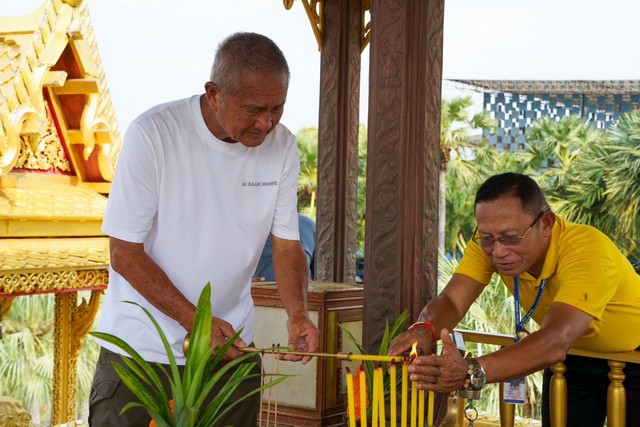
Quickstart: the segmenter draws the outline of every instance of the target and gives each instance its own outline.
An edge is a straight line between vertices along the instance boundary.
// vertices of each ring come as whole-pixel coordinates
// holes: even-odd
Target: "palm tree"
[[[298,208],[299,212],[305,214],[315,220],[316,216],[317,173],[318,133],[318,129],[314,127],[307,127],[299,130],[296,136],[300,158],[300,172],[298,186]]]
[[[40,295],[30,297],[21,297],[14,300],[8,316],[4,320],[4,336],[0,344],[0,389],[3,395],[10,395],[21,402],[30,413],[34,422],[39,423],[47,414],[41,407],[51,401],[52,391],[53,351],[52,336],[54,305],[52,295]]]
[[[53,354],[54,294],[17,297],[14,300],[8,315],[2,320],[4,335],[0,343],[0,395],[10,395],[19,401],[30,413],[35,424],[48,424],[51,414],[51,407],[53,379]],[[92,338],[88,338],[78,360],[78,409],[82,411],[86,407],[96,362],[98,357],[98,347]],[[87,418],[80,413],[78,419]]]
[[[559,198],[562,198],[569,183],[570,173],[575,163],[580,157],[583,152],[593,146],[601,143],[602,133],[584,119],[576,115],[571,115],[556,120],[550,117],[543,117],[532,124],[527,135],[527,163],[530,170],[545,171],[540,178],[541,184],[555,188],[553,193]]]
[[[543,171],[537,178],[553,209],[567,220],[594,226],[610,236],[628,257],[639,258],[640,220],[638,213],[640,206],[640,112],[624,113],[606,132],[600,131],[585,120],[576,116],[568,116],[556,122],[546,117],[534,123],[528,137],[528,165],[541,167]]]
[[[640,111],[633,111],[622,115],[607,132],[606,156],[603,161],[608,166],[604,175],[604,179],[607,185],[604,195],[606,204],[610,219],[607,228],[613,228],[610,232],[617,237],[617,241],[621,244],[630,256],[636,259],[640,259],[640,122]]]
[[[454,178],[458,185],[466,187],[475,182],[478,172],[471,160],[477,143],[470,130],[492,131],[497,122],[488,111],[483,111],[471,116],[469,110],[473,105],[472,96],[453,97],[451,100],[443,99],[441,109],[440,148],[439,190],[438,212],[439,216],[438,223],[438,243],[439,249],[443,254],[445,250],[446,222],[446,208],[447,182],[446,177],[448,169],[455,164]]]

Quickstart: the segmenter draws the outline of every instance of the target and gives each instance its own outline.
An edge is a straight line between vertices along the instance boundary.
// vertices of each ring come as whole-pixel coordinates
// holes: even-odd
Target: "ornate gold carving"
[[[30,413],[22,407],[19,401],[10,397],[0,397],[0,426],[9,427],[30,427],[34,424],[31,423],[32,419]]]
[[[318,45],[318,50],[322,52],[323,46],[324,16],[323,10],[324,0],[302,0],[302,3],[310,23]],[[283,0],[284,9],[290,10],[293,5],[293,0]]]
[[[77,385],[77,360],[83,341],[91,326],[98,310],[101,291],[92,291],[89,303],[83,298],[81,305],[77,305],[77,293],[60,293],[55,295],[55,332],[54,345],[55,349],[54,366],[54,384],[52,408],[52,420],[54,425],[74,422],[76,418]]]
[[[78,271],[78,280],[83,283],[85,288],[106,288],[108,284],[108,270],[104,269],[98,270],[82,270]]]
[[[2,318],[6,316],[9,310],[10,309],[14,298],[10,297],[0,297],[0,318]]]
[[[55,332],[54,345],[55,349],[54,368],[54,382],[52,416],[53,424],[62,424],[74,421],[76,416],[77,374],[77,360],[85,338],[99,309],[101,290],[93,290],[89,301],[83,298],[82,302],[78,305],[76,292],[57,293],[55,299]],[[74,273],[74,278],[77,283],[81,283],[83,288],[105,288],[108,281],[108,270],[81,270]]]
[[[26,142],[23,136],[21,150],[14,166],[16,168],[20,168],[36,170],[50,170],[54,169],[65,172],[71,172],[70,165],[64,151],[57,131],[51,119],[51,114],[48,106],[45,106],[46,112],[46,131],[39,136],[39,142],[36,147],[32,147]]]
[[[361,19],[361,51],[365,51],[364,50],[370,42],[372,22],[371,21],[371,0],[362,0]]]
[[[78,271],[49,271],[30,273],[12,274],[0,276],[0,294],[8,295],[17,294],[26,294],[38,292],[54,292],[66,290],[76,290],[85,289],[89,287],[106,287],[108,283],[108,270],[83,271],[80,275]],[[90,284],[84,281],[89,280]]]

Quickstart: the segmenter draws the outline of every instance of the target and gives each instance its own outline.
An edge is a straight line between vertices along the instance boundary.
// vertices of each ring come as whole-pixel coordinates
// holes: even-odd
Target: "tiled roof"
[[[70,270],[94,268],[107,268],[109,261],[109,251],[108,238],[103,237],[95,238],[73,238],[51,239],[3,239],[0,243],[0,276],[15,271],[62,270]],[[0,294],[5,293],[1,288]]]
[[[623,94],[640,93],[640,80],[463,80],[453,79],[448,81],[460,84],[486,92],[519,93],[544,94],[552,94],[556,93],[569,94],[573,93],[586,94],[597,94],[601,95],[612,94]]]

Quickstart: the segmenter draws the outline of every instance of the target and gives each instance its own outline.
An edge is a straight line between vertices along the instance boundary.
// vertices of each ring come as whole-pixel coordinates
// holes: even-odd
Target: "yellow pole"
[[[390,377],[390,427],[396,427],[397,423],[397,418],[396,420],[397,412],[396,404],[397,406],[396,397],[397,386],[396,381],[396,368],[395,363],[392,362],[389,369]]]
[[[411,396],[411,410],[410,414],[411,418],[411,427],[417,427],[417,390],[416,383],[412,381]]]
[[[366,403],[367,395],[365,369],[364,365],[361,365],[360,368],[359,378],[360,386],[360,416],[361,414],[360,421],[361,427],[367,427],[367,418]]]
[[[407,409],[408,387],[408,366],[407,362],[404,362],[402,368],[402,380],[401,384],[402,388],[401,399],[401,427],[407,427]]]
[[[373,373],[373,380],[372,403],[372,422],[371,427],[378,427],[379,407],[380,382],[379,372],[381,369],[376,363]]]
[[[418,391],[418,425],[422,427],[423,425],[424,427],[425,415],[424,411],[425,401],[425,391],[421,389],[421,390]]]
[[[433,391],[429,391],[428,394],[428,425],[429,427],[433,427],[434,425],[434,418],[435,394]]]

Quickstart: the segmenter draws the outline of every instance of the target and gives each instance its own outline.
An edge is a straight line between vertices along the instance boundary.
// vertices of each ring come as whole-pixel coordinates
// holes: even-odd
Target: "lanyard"
[[[516,332],[515,337],[516,343],[520,339],[518,335],[522,331],[524,331],[524,325],[528,322],[535,311],[540,302],[543,293],[548,281],[546,278],[542,280],[537,294],[535,299],[529,311],[525,315],[521,320],[520,304],[519,281],[518,276],[514,276],[514,295],[515,317],[515,326]]]

